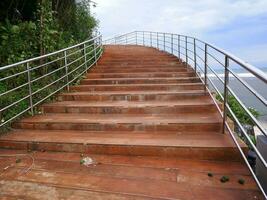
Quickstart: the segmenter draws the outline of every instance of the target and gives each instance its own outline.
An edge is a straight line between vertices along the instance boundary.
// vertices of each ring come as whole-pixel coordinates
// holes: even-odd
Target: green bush
[[[228,95],[228,103],[231,109],[236,116],[240,122],[240,123],[249,125],[254,126],[254,124],[253,122],[247,113],[238,102],[233,95]],[[248,109],[255,118],[258,118],[260,115],[260,113],[254,108],[249,107]],[[219,94],[217,94],[215,98],[221,102],[223,102]],[[228,113],[228,116],[234,121],[233,117]],[[223,94],[222,95],[223,97]]]

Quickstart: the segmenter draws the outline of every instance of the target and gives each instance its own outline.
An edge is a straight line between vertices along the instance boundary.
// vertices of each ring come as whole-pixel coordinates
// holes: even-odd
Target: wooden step
[[[79,113],[102,114],[165,114],[194,113],[197,111],[201,113],[216,112],[217,110],[214,104],[211,100],[206,100],[200,101],[196,99],[191,100],[175,101],[145,101],[141,102],[125,101],[100,101],[96,102],[76,101],[65,101],[46,104],[42,106],[42,111],[45,113]]]
[[[74,101],[72,100],[79,101],[151,101],[155,100],[160,101],[177,100],[194,99],[200,99],[198,100],[210,98],[207,94],[207,93],[202,90],[188,90],[186,91],[178,91],[180,92],[172,91],[130,91],[132,92],[126,91],[111,91],[113,92],[106,91],[96,92],[98,91],[88,92],[75,92],[63,93],[58,95],[58,100],[61,101]]]
[[[11,134],[2,138],[2,148],[18,147],[23,149],[28,148],[28,150],[62,151],[99,154],[107,154],[139,156],[160,156],[167,157],[172,156],[182,158],[187,158],[207,160],[227,160],[236,161],[241,160],[240,155],[229,135],[215,132],[206,132],[198,134],[194,133],[191,135],[190,133],[184,134],[167,134],[159,132],[152,134],[148,132],[140,132],[135,134],[124,132],[123,134],[118,132],[111,132],[100,134],[98,132],[70,131],[57,131],[23,130],[17,130]]]
[[[205,86],[201,83],[181,83],[177,84],[126,84],[118,85],[120,84],[112,85],[114,84],[108,85],[80,85],[72,86],[70,87],[70,91],[151,91],[155,90],[157,91],[161,90],[168,91],[190,90],[204,90]]]
[[[87,78],[134,78],[145,77],[149,78],[156,77],[154,78],[166,77],[170,78],[171,77],[195,77],[195,73],[193,72],[180,72],[176,73],[170,72],[159,72],[147,73],[149,72],[143,73],[138,72],[134,73],[89,73],[87,74]]]
[[[128,199],[187,199],[198,199],[202,200],[207,199],[213,199],[215,195],[217,199],[262,199],[254,181],[250,176],[248,171],[244,166],[237,162],[203,161],[193,159],[169,158],[141,156],[137,157],[126,156],[86,154],[83,156],[90,156],[97,163],[89,167],[80,165],[80,154],[68,153],[37,152],[31,154],[35,161],[35,168],[24,174],[20,171],[26,167],[29,161],[27,157],[22,157],[20,162],[7,173],[2,176],[3,180],[0,182],[1,194],[21,198],[22,194],[24,198],[29,199],[45,196],[50,198],[71,199],[113,199],[117,200]],[[24,152],[18,151],[0,151],[0,155],[5,154],[15,155]],[[224,175],[230,176],[230,181],[227,183],[222,183],[218,180]],[[15,158],[11,157],[2,161],[7,164],[11,161],[15,162]],[[246,180],[246,185],[241,185],[237,183],[240,178]],[[206,176],[208,172],[212,172],[215,176],[211,177]]]
[[[170,68],[160,66],[162,67],[158,68],[150,68],[146,67],[140,68],[134,68],[128,67],[125,69],[121,68],[117,68],[109,67],[109,69],[103,68],[105,69],[97,68],[92,68],[90,71],[90,73],[117,73],[124,72],[122,73],[141,72],[171,72],[176,73],[181,72],[185,72],[189,71],[187,68],[178,68],[180,67]]]
[[[66,114],[56,113],[54,114],[37,115],[35,116],[26,118],[14,123],[13,126],[15,128],[30,129],[69,130],[87,130],[110,131],[112,130],[117,131],[139,131],[143,130],[150,131],[162,131],[166,130],[171,131],[194,131],[198,130],[205,131],[220,131],[222,126],[221,125],[221,119],[217,113],[208,113],[190,114],[186,113],[182,115],[144,115],[138,114],[139,115],[129,114],[131,115],[102,114],[96,115],[80,113],[76,114],[77,113]]]
[[[108,78],[102,79],[104,78],[92,79],[85,79],[81,80],[81,85],[102,85],[107,84],[107,85],[111,84],[115,85],[120,84],[169,84],[188,83],[199,83],[201,82],[199,78],[197,77],[187,77],[183,78]]]

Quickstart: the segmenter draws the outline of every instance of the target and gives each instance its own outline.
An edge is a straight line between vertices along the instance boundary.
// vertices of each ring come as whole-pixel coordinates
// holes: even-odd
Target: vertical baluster
[[[179,59],[181,59],[181,55],[180,44],[180,35],[178,35],[178,51]]]
[[[97,48],[96,39],[94,41],[94,58],[96,66],[97,64],[97,56],[96,53],[97,55],[96,48]]]
[[[87,65],[88,67],[87,62],[87,57],[86,48],[86,44],[85,42],[83,46],[84,50],[84,58],[85,70],[87,70]]]
[[[145,41],[144,34],[144,30],[143,32],[143,46],[145,45]]]
[[[32,91],[32,87],[31,76],[31,72],[29,62],[26,63],[27,71],[27,78],[28,84],[29,96],[29,100],[31,113],[32,117],[34,115],[33,106]]]
[[[67,56],[67,52],[65,49],[64,53],[64,57],[65,71],[67,85],[67,89],[69,92],[69,83],[68,68]]]
[[[138,44],[137,39],[137,30],[135,33],[135,38],[136,46]]]
[[[205,61],[204,66],[204,76],[205,90],[206,92],[207,82],[207,67],[208,59],[207,54],[208,56],[207,52],[208,54],[207,50],[208,52],[208,46],[209,45],[205,44],[205,54],[204,63]]]
[[[173,34],[171,34],[171,41],[172,51],[172,55],[173,53]]]
[[[186,53],[185,51],[186,55],[186,64],[188,67],[188,57],[187,44],[187,36],[185,36],[185,49]]]
[[[152,47],[152,33],[150,31],[150,47]]]
[[[196,40],[194,37],[194,65],[195,71],[197,74],[197,63],[196,50]]]
[[[164,46],[163,44],[164,48],[164,52],[165,50],[165,33],[163,33],[163,40]]]
[[[159,42],[158,31],[157,34],[157,47],[159,50]]]
[[[224,93],[223,110],[223,123],[222,132],[224,135],[225,131],[227,116],[227,112],[228,96],[228,92],[229,76],[229,69],[228,71],[229,63],[229,58],[226,54],[225,56],[225,70],[224,74],[225,72],[224,81]]]
[[[124,44],[128,44],[128,34],[126,34],[126,43]]]

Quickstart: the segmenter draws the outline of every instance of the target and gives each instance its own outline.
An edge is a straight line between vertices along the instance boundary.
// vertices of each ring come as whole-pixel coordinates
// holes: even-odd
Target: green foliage
[[[42,0],[37,6],[37,10],[35,10],[36,20],[32,21],[23,21],[19,20],[11,23],[8,18],[1,22],[0,23],[0,66],[10,64],[43,54],[48,53],[67,47],[85,40],[91,37],[92,32],[97,25],[97,22],[95,18],[91,16],[87,6],[86,1],[81,1],[78,5],[73,1],[67,0],[70,1],[67,12],[62,9],[59,11],[52,11],[52,1],[48,0]],[[64,5],[64,1],[60,0],[61,4]],[[70,22],[72,23],[65,23]]]
[[[75,0],[42,0],[33,4],[27,3],[27,12],[21,12],[22,14],[26,13],[28,17],[24,21],[20,18],[13,18],[12,8],[6,18],[0,21],[0,67],[61,49],[75,44],[90,38],[93,30],[97,26],[97,22],[91,15],[84,1],[78,4],[75,3]],[[0,108],[3,108],[17,101],[22,100],[6,110],[0,113],[0,121],[3,123],[20,113],[26,114],[30,114],[30,99],[26,97],[30,94],[29,93],[27,73],[22,73],[27,69],[25,64],[4,71],[0,71],[0,79],[12,75],[19,73],[20,74],[9,79],[0,81],[0,95],[16,87],[24,86],[16,90],[8,93],[0,97]],[[62,78],[66,72],[64,68],[58,69],[64,65],[64,60],[59,58],[64,56],[62,55],[51,56],[42,60],[30,63],[30,75],[32,80],[40,78],[38,81],[32,83],[32,92],[35,92],[57,80],[60,79],[58,82],[33,95],[33,104],[38,102],[66,84],[66,78]],[[84,67],[77,68],[85,61],[81,59],[69,65],[69,72],[73,72],[69,76],[69,80],[73,80],[73,84],[80,80],[76,77],[84,71]],[[83,49],[78,48],[67,53],[74,53],[66,59],[68,63],[72,62],[83,55]],[[33,69],[38,65],[52,61],[56,59],[60,59],[59,60],[41,68]],[[56,71],[48,77],[41,78],[45,74]],[[91,48],[87,48],[87,52],[90,52]],[[51,96],[48,101],[54,99]],[[33,112],[39,112],[36,108]],[[12,1],[10,7],[14,6]],[[93,63],[92,59],[88,64]],[[14,2],[19,2],[19,0],[14,0]],[[6,4],[10,1],[5,0]],[[87,57],[91,57],[90,53]],[[3,11],[1,6],[0,11]],[[10,126],[7,123],[7,128]]]
[[[7,19],[4,23],[0,23],[0,38],[1,36],[0,45],[0,63],[2,66],[8,64],[14,63],[19,61],[24,60],[27,58],[33,57],[38,55],[37,52],[38,47],[37,28],[35,23],[33,22],[22,22],[16,25],[12,25]]]
[[[245,124],[251,125],[253,126],[254,124],[250,117],[249,116],[246,112],[238,102],[235,98],[234,96],[230,95],[228,97],[228,103],[231,109],[234,113],[240,122],[240,123]],[[260,113],[254,108],[249,107],[248,109],[255,118],[258,118],[260,115]],[[216,99],[222,102],[220,95],[216,95]],[[229,114],[227,115],[234,121],[232,116]]]

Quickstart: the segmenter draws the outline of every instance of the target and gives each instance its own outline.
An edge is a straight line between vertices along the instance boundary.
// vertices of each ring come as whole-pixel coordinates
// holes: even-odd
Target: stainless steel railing
[[[260,80],[265,87],[267,87],[267,77],[265,73],[253,66],[245,62],[233,55],[213,45],[193,37],[183,35],[168,33],[144,31],[135,31],[129,33],[113,37],[104,41],[105,44],[132,45],[139,45],[153,47],[170,53],[185,61],[185,64],[192,66],[197,74],[205,85],[205,89],[209,94],[213,100],[223,120],[223,128],[222,133],[229,132],[232,138],[259,187],[267,200],[267,196],[263,189],[263,188],[249,162],[238,141],[238,137],[230,127],[227,121],[227,115],[230,115],[235,123],[240,129],[248,144],[256,154],[259,160],[267,171],[267,163],[249,136],[244,126],[240,121],[229,105],[229,94],[233,96],[255,125],[266,138],[267,133],[262,125],[253,115],[245,104],[241,100],[229,83],[232,77],[233,77],[255,97],[258,101],[262,103],[265,108],[267,108],[267,100],[241,77],[230,68],[232,66],[237,66],[253,75],[259,80]],[[222,100],[223,107],[222,110],[213,94],[214,91]],[[222,67],[223,71],[223,76],[219,75],[212,66]],[[217,78],[217,82],[222,84],[221,90],[213,77]]]
[[[34,115],[37,111],[37,106],[52,97],[56,93],[64,89],[69,90],[69,86],[79,80],[79,79],[89,68],[95,64],[102,54],[102,36],[98,35],[93,38],[76,45],[51,53],[2,67],[0,67],[0,127],[2,131],[11,122],[15,119],[28,112],[29,114]]]

